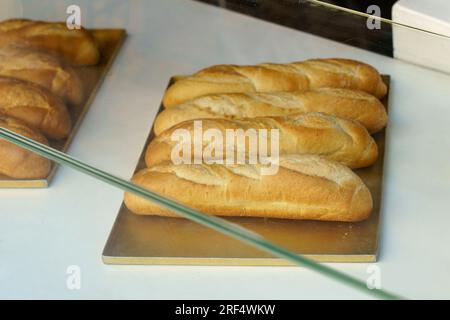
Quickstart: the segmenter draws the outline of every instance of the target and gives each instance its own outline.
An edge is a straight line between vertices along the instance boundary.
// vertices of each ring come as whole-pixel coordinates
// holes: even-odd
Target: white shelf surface
[[[381,245],[381,255],[377,265],[381,272],[381,283],[384,288],[410,298],[450,298],[450,251],[447,246],[450,241],[450,125],[450,76],[287,28],[200,3],[185,0],[133,1],[133,5],[117,1],[79,1],[86,27],[127,27],[129,37],[109,75],[100,90],[69,151],[71,155],[120,176],[129,178],[134,169],[169,78],[173,75],[189,73],[208,65],[220,63],[251,64],[264,61],[285,62],[317,57],[344,57],[358,59],[374,65],[383,73],[391,74],[390,123],[388,128]],[[303,268],[282,267],[111,266],[102,264],[101,254],[122,200],[122,192],[71,169],[61,167],[49,190],[0,190],[0,298],[33,298],[236,299],[366,298],[370,297]],[[36,19],[65,20],[65,9],[72,1],[29,0],[24,4],[24,16]],[[335,268],[363,279],[368,279],[367,264],[329,264]],[[68,265],[78,265],[81,269],[81,290],[69,290],[66,285]]]

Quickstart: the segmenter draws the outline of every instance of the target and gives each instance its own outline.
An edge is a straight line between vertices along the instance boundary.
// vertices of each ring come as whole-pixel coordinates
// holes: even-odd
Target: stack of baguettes
[[[69,136],[71,129],[71,120],[68,109],[82,103],[84,99],[82,83],[75,70],[75,66],[90,66],[98,63],[100,55],[96,42],[90,33],[84,29],[69,30],[65,23],[35,21],[23,19],[14,19],[0,22],[0,126],[20,134],[44,144],[49,144],[48,139],[63,139]],[[50,170],[50,164],[48,160],[0,139],[0,174],[19,179],[34,179],[46,177]]]
[[[387,124],[386,110],[380,101],[387,93],[387,88],[377,70],[367,64],[348,59],[316,59],[286,64],[275,64],[269,63],[250,66],[228,65],[212,66],[186,77],[179,77],[167,90],[163,99],[164,110],[157,116],[154,125],[155,138],[148,145],[145,156],[147,168],[136,173],[132,180],[142,186],[206,213],[217,215],[320,220],[329,221],[360,221],[369,217],[373,205],[370,191],[363,182],[350,168],[360,168],[372,165],[378,157],[377,145],[370,134],[382,130]],[[279,129],[279,169],[275,175],[262,175],[262,165],[189,164],[175,164],[171,162],[171,153],[176,143],[171,138],[176,129],[184,129],[193,134],[195,120],[201,120],[202,130],[215,129],[224,134],[226,129]],[[147,215],[176,216],[168,210],[134,195],[125,193],[125,204],[134,213]]]

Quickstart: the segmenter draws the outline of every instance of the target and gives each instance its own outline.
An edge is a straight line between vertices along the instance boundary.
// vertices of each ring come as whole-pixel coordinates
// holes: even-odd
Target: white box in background
[[[440,71],[450,73],[450,39],[400,26],[393,25],[393,39],[394,57],[403,60]],[[392,7],[392,17],[393,21],[399,23],[445,35],[450,37],[450,0],[400,0]]]

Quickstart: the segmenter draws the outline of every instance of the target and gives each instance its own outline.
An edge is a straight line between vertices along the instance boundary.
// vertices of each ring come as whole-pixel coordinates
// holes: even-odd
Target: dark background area
[[[324,2],[330,3],[336,5],[348,8],[362,12],[366,12],[368,6],[372,5],[376,5],[380,7],[381,11],[381,17],[391,19],[391,9],[393,5],[398,0],[338,0],[334,1],[330,0],[321,0]],[[292,2],[294,1],[289,1]]]
[[[353,14],[327,8],[304,1],[300,0],[195,0],[202,2],[221,7],[225,9],[235,11],[261,19],[313,34],[357,47],[389,56],[393,56],[392,37],[392,29],[390,24],[385,23],[381,23],[381,29],[376,29],[372,30],[366,27],[367,19]],[[391,19],[391,9],[396,0],[342,0],[338,1],[324,0],[326,2],[366,13],[367,8],[371,5],[378,5],[381,10],[381,17]]]

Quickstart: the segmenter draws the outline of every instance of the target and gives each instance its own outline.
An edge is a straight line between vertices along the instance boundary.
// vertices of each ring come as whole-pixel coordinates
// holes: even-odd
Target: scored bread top
[[[0,113],[2,113],[17,118],[23,121],[28,125],[41,131],[48,137],[58,139],[67,137],[71,129],[71,120],[67,109],[64,103],[60,99],[44,88],[29,82],[7,77],[0,77],[0,96],[2,97],[0,101]]]
[[[173,134],[182,128],[189,132],[191,145],[195,144],[195,122],[201,123],[203,133],[209,129],[219,130],[224,140],[226,140],[226,131],[241,129],[245,131],[252,129],[258,134],[257,130],[264,129],[268,130],[279,129],[279,154],[314,154],[321,155],[331,160],[337,161],[354,168],[364,167],[372,164],[376,161],[378,154],[377,146],[374,140],[363,126],[356,122],[321,113],[303,113],[300,114],[282,117],[264,117],[249,119],[237,119],[233,120],[221,119],[200,119],[185,121],[165,131],[160,135],[153,139],[147,148],[145,159],[148,167],[171,159],[172,149],[181,142],[173,138]],[[206,139],[198,142],[204,147],[212,142]],[[271,133],[267,132],[269,138],[267,142],[269,152],[271,149]],[[224,141],[222,155],[225,156],[226,152],[225,148],[228,143],[234,143],[230,141]],[[249,139],[245,139],[245,149],[247,155],[249,151]]]
[[[347,167],[315,155],[287,155],[280,158],[278,173],[271,175],[261,175],[261,165],[182,165],[167,163],[141,170],[131,180],[137,184],[206,213],[229,216],[250,216],[280,218],[325,220],[332,221],[358,221],[369,217],[372,207],[372,199],[369,191],[360,178]],[[129,209],[138,214],[163,215],[174,216],[170,211],[126,192],[124,201]]]
[[[256,180],[260,180],[264,175],[261,169],[265,166],[262,164],[242,164],[222,165],[210,164],[175,165],[168,163],[165,163],[147,168],[148,172],[170,173],[174,174],[178,177],[187,180],[200,184],[211,185],[221,185],[225,184],[229,181],[231,176],[236,175]],[[326,160],[322,157],[314,155],[291,155],[280,156],[278,164],[280,168],[284,168],[304,175],[320,177],[342,186],[349,182],[354,182],[355,178],[355,174],[348,168],[336,162]]]
[[[99,62],[100,54],[94,39],[88,31],[84,28],[76,29],[72,29],[67,28],[66,23],[58,22],[52,22],[36,21],[25,19],[13,19],[0,22],[0,43],[4,44],[11,43],[22,43],[30,47],[47,50],[52,53],[61,55],[69,62],[76,65],[94,65]]]
[[[293,91],[324,87],[335,87],[361,90],[380,98],[386,95],[387,88],[377,70],[368,64],[348,59],[314,59],[305,61],[282,64],[266,63],[250,66],[228,65],[218,65],[206,68],[190,76],[182,77],[169,87],[164,96],[163,103],[167,108],[200,96],[217,93]]]
[[[381,130],[387,124],[387,114],[384,106],[377,98],[362,91],[336,88],[322,88],[310,90],[287,92],[253,93],[238,93],[218,94],[203,96],[163,110],[156,118],[154,126],[155,134],[159,135],[165,130],[183,121],[199,118],[224,118],[229,119],[280,116],[309,112],[321,112],[348,119],[356,120],[366,127],[372,133]]]
[[[78,104],[82,102],[83,96],[83,89],[81,81],[78,76],[72,68],[64,64],[58,57],[38,50],[34,50],[22,45],[9,45],[0,48],[0,76],[12,77],[31,82],[46,88],[56,95],[73,104]]]

